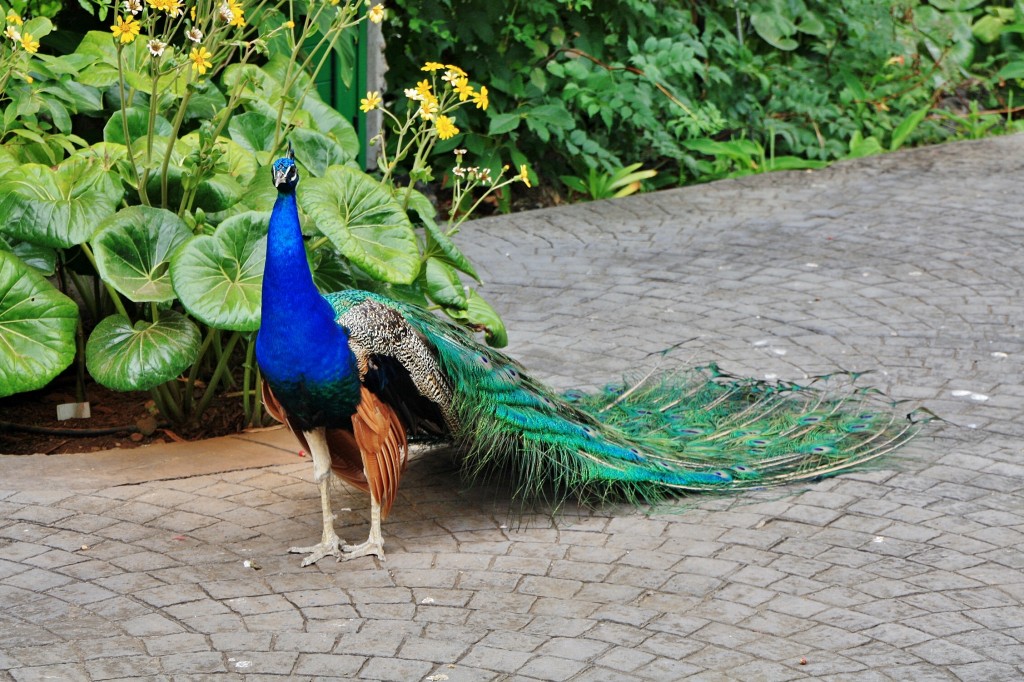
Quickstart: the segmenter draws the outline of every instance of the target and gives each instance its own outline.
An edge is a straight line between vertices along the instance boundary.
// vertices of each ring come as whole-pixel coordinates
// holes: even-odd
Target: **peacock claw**
[[[309,555],[301,562],[301,567],[305,567],[315,563],[321,559],[329,555],[334,556],[338,562],[342,560],[342,547],[344,541],[335,535],[333,538],[322,542],[316,545],[305,547],[292,547],[287,550],[291,553],[305,553]]]
[[[369,540],[358,545],[345,545],[341,548],[344,552],[342,559],[346,561],[360,557],[372,555],[376,556],[380,561],[386,561],[382,545],[382,543]]]

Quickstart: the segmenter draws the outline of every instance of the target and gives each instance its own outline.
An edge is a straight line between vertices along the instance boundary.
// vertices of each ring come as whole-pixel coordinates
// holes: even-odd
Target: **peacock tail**
[[[496,476],[511,480],[514,494],[528,498],[556,491],[586,500],[618,498],[653,502],[675,492],[736,490],[825,477],[868,462],[894,450],[913,436],[918,424],[902,415],[875,390],[857,386],[850,372],[816,378],[810,386],[735,377],[712,365],[608,386],[596,393],[556,393],[529,375],[519,363],[500,352],[476,342],[468,332],[421,309],[361,290],[326,295],[369,377],[377,377],[374,389],[387,394],[390,383],[407,390],[395,392],[391,404],[408,401],[412,386],[422,404],[409,406],[405,420],[412,435],[445,435],[461,452],[463,469],[472,478]]]

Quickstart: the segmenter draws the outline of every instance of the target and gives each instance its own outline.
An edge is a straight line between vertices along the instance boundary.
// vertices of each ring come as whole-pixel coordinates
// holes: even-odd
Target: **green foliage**
[[[637,163],[609,172],[603,172],[593,167],[587,170],[586,177],[572,176],[561,176],[561,181],[571,190],[579,194],[595,200],[621,197],[630,195],[640,190],[642,181],[656,176],[658,171],[650,170],[639,170],[642,164]]]
[[[75,354],[75,331],[77,323],[77,309],[74,302],[59,292],[40,274],[11,252],[3,249],[0,241],[0,397],[42,387],[72,362]]]
[[[267,166],[291,144],[305,178],[298,191],[317,283],[328,288],[356,286],[391,289],[406,300],[436,300],[444,311],[503,343],[501,319],[474,294],[456,295],[463,287],[458,272],[476,275],[450,238],[456,230],[438,228],[431,205],[409,206],[414,190],[375,178],[355,167],[359,141],[349,121],[318,99],[315,76],[349,29],[362,20],[358,2],[288,4],[289,16],[270,3],[199,3],[196,14],[177,15],[148,2],[137,15],[123,13],[121,1],[81,0],[82,5],[112,25],[111,31],[92,31],[49,53],[33,41],[53,31],[49,19],[7,15],[7,35],[0,44],[0,396],[41,387],[76,358],[76,327],[89,338],[77,355],[96,381],[116,390],[149,390],[164,416],[179,423],[195,422],[212,399],[228,390],[243,397],[249,419],[259,423],[259,374],[251,358],[258,323],[269,211],[276,196]],[[415,144],[408,148],[423,168],[440,132],[432,120],[417,121]],[[84,303],[82,311],[43,277],[54,274],[61,289],[73,290]],[[451,263],[454,275],[441,282],[434,274]]]
[[[986,132],[1017,128],[1010,115],[1024,78],[1024,4],[1018,0],[858,0],[834,4],[820,0],[721,0],[687,3],[641,0],[538,0],[528,3],[492,3],[485,0],[395,0],[400,9],[386,28],[397,37],[387,42],[390,77],[403,82],[414,77],[420,55],[473,64],[478,78],[491,89],[492,108],[471,114],[482,122],[474,128],[509,135],[503,142],[467,134],[459,143],[477,154],[501,154],[545,170],[549,178],[609,174],[636,162],[659,170],[658,184],[679,184],[772,169],[809,167],[854,155],[978,134],[969,106],[990,122]]]

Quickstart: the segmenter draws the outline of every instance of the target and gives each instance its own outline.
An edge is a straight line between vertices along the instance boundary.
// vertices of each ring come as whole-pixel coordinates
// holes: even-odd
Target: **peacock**
[[[556,393],[535,379],[515,360],[474,340],[469,331],[416,306],[366,291],[350,290],[322,295],[314,285],[300,228],[296,197],[298,172],[292,151],[272,164],[272,180],[279,192],[271,215],[262,292],[262,320],[256,342],[256,358],[263,377],[262,394],[268,413],[287,425],[311,457],[321,500],[323,530],[320,543],[288,550],[304,554],[303,567],[330,555],[339,560],[371,555],[384,559],[381,525],[392,506],[408,459],[410,437],[453,443],[469,476],[501,475],[523,499],[552,493],[589,501],[615,499],[652,503],[675,493],[740,490],[828,476],[891,452],[913,436],[920,420],[901,415],[875,391],[851,384],[840,392],[815,386],[733,377],[714,364],[610,385],[601,391]],[[335,532],[330,495],[332,475],[369,494],[371,517],[367,541],[347,546]]]

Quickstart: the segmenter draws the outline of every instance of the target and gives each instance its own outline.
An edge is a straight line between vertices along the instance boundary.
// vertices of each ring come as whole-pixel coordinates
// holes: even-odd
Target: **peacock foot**
[[[373,555],[382,561],[386,561],[383,549],[382,542],[367,539],[367,541],[358,545],[344,545],[342,548],[344,552],[343,559],[347,561],[352,559],[369,555]]]
[[[292,547],[287,550],[291,553],[307,553],[308,555],[301,563],[301,567],[305,567],[315,563],[321,559],[329,555],[335,557],[337,561],[342,561],[342,553],[341,549],[344,541],[335,534],[331,537],[316,545],[305,547]]]

